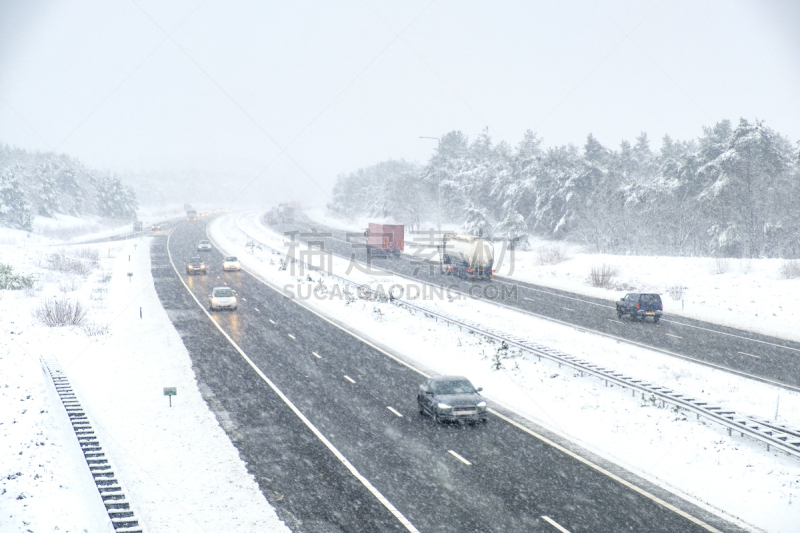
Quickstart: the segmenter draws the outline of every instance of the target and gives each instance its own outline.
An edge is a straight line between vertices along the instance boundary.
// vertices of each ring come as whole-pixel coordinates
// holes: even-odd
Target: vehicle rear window
[[[657,304],[661,302],[660,296],[657,294],[642,294],[641,297],[641,301],[642,303],[651,304]]]
[[[472,393],[476,391],[470,382],[465,380],[460,380],[458,381],[438,381],[433,383],[434,392],[438,394],[453,394]]]
[[[225,261],[229,262],[233,262],[237,261],[237,258],[234,256],[229,256],[225,258]]]
[[[227,288],[222,288],[224,289],[216,289],[214,292],[214,296],[221,297],[229,297],[233,296],[233,292],[231,289]]]

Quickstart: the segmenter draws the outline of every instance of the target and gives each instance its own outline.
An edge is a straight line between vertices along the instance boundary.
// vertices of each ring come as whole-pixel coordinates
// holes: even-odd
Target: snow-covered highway
[[[176,271],[164,262],[166,238],[153,244],[153,271],[157,292],[191,354],[198,379],[212,390],[237,428],[232,438],[271,504],[288,525],[306,531],[403,531],[409,529],[374,492],[381,494],[418,531],[558,531],[553,522],[570,531],[737,531],[737,527],[553,435],[542,429],[492,416],[487,426],[436,426],[416,413],[415,394],[424,372],[288,298],[246,272],[224,273],[215,267],[223,258],[216,250],[203,255],[212,268],[207,276],[178,277]],[[196,254],[196,242],[205,237],[205,223],[180,224],[169,238],[169,255],[180,273],[186,260]],[[213,312],[214,325],[186,290],[187,286],[199,302],[205,302],[212,286],[227,285],[237,290],[242,298],[237,313]],[[323,440],[298,415],[298,411],[321,433]],[[325,441],[338,451],[353,468],[341,461]],[[276,387],[270,388],[259,372]],[[236,346],[253,362],[252,367]]]

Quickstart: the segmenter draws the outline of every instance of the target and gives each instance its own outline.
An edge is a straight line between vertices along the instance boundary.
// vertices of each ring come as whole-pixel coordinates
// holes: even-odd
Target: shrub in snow
[[[46,258],[46,268],[60,272],[81,275],[88,275],[91,271],[91,266],[83,261],[66,256],[63,252],[52,254]]]
[[[552,265],[560,263],[566,259],[566,248],[562,246],[549,246],[539,248],[537,252],[537,260],[540,265]]]
[[[590,270],[590,280],[593,287],[609,287],[614,277],[618,276],[618,269],[612,265],[610,265],[603,263],[600,267],[593,265]]]
[[[44,324],[50,327],[56,327],[72,325],[77,326],[81,325],[86,316],[86,311],[82,304],[78,301],[73,302],[65,299],[59,300],[52,300],[48,299],[43,301],[34,313],[35,317]]]
[[[5,290],[16,290],[33,289],[36,279],[32,276],[25,276],[13,273],[13,266],[0,263],[0,289]]]
[[[716,257],[715,260],[715,270],[716,274],[723,274],[729,271],[730,264],[730,260],[725,257]]]
[[[84,326],[83,329],[86,335],[91,337],[107,335],[109,332],[109,326],[95,323],[91,323]]]
[[[800,261],[796,260],[788,260],[783,263],[780,269],[780,276],[784,279],[800,278]]]

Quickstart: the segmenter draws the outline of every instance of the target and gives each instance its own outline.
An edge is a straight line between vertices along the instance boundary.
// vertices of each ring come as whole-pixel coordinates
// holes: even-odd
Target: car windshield
[[[465,380],[455,380],[453,381],[444,381],[434,382],[433,386],[435,394],[455,394],[472,393],[476,391],[470,382]]]
[[[233,296],[233,292],[232,289],[227,288],[224,288],[220,289],[215,289],[214,292],[214,296],[219,297],[229,297]]]
[[[202,240],[198,243],[205,245],[205,244],[209,244],[209,241],[203,240]]]
[[[225,260],[227,262],[236,262],[237,260],[238,259],[234,256],[228,256],[230,257],[226,257]]]
[[[201,264],[201,260],[198,258],[193,258],[190,260],[190,264],[194,265],[198,265]]]

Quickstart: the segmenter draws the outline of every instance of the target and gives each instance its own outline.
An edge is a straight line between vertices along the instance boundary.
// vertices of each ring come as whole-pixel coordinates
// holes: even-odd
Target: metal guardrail
[[[144,533],[145,530],[133,511],[87,416],[76,396],[61,366],[54,357],[42,357],[40,360],[44,373],[49,376],[66,411],[87,464],[109,517],[110,523],[116,533]]]
[[[727,428],[729,436],[735,431],[742,436],[747,435],[766,444],[768,452],[772,446],[800,459],[800,429],[774,423],[759,417],[741,414],[733,410],[682,394],[667,388],[629,376],[554,349],[468,320],[457,318],[377,292],[365,285],[357,283],[295,258],[260,241],[240,226],[237,218],[237,227],[248,236],[276,254],[284,256],[289,263],[302,265],[307,269],[335,279],[346,286],[355,288],[359,295],[368,295],[373,299],[382,299],[415,312],[421,312],[430,317],[507,344],[541,358],[545,358],[578,371],[582,376],[586,374],[630,390],[635,397],[637,391],[661,402],[662,406],[673,405],[696,414],[698,421],[701,416]]]

